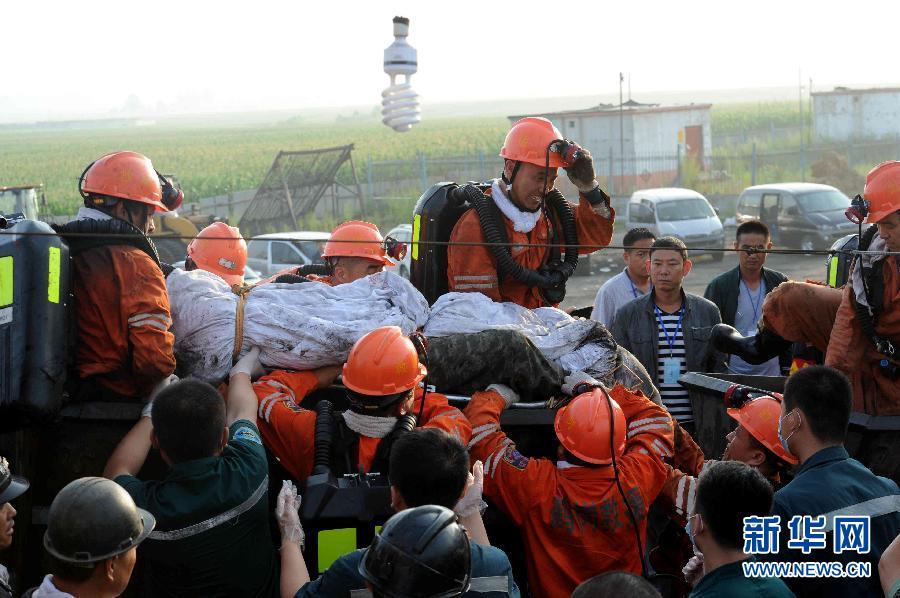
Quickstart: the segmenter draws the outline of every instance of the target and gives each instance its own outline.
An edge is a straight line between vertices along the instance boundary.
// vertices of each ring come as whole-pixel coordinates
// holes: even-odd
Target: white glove
[[[255,379],[265,374],[265,371],[259,359],[260,351],[258,347],[253,347],[250,351],[239,360],[232,368],[230,372],[229,377],[242,373],[248,375],[251,379]]]
[[[705,573],[704,566],[704,558],[702,554],[695,554],[682,569],[686,582],[693,587],[698,583]]]
[[[177,375],[173,373],[159,382],[151,391],[148,396],[147,401],[142,410],[141,417],[151,417],[152,411],[152,406],[154,401],[160,392],[171,384],[180,381]]]
[[[562,392],[567,395],[572,396],[576,387],[582,384],[587,384],[591,386],[599,387],[603,386],[596,379],[582,371],[576,371],[565,376],[563,385],[561,387]]]
[[[457,503],[454,508],[454,512],[460,517],[466,517],[474,515],[478,512],[482,511],[486,505],[482,499],[483,487],[483,477],[484,473],[483,464],[480,460],[474,463],[472,470],[468,475],[466,490],[463,497]]]
[[[505,408],[509,408],[513,404],[519,402],[520,398],[518,394],[511,387],[501,384],[491,384],[484,390],[488,391],[492,390],[499,394],[504,400],[505,404]]]
[[[298,511],[302,500],[298,495],[296,486],[288,480],[284,480],[282,488],[277,498],[275,514],[281,534],[282,546],[287,542],[298,544],[302,551],[305,543],[305,534],[301,524]]]

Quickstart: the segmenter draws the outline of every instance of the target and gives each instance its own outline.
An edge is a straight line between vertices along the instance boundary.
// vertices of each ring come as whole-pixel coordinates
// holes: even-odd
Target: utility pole
[[[803,97],[802,72],[802,68],[798,68],[798,101],[800,120],[800,137],[801,181],[805,181],[805,171],[806,167],[804,135],[803,104]]]
[[[620,102],[620,161],[621,159],[620,168],[620,184],[622,189],[624,190],[624,166],[625,156],[624,149],[625,145],[624,140],[624,117],[623,94],[623,87],[624,77],[622,71],[619,74]]]

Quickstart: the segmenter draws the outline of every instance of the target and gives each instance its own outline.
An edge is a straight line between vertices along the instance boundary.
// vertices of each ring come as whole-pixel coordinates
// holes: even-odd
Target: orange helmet
[[[322,257],[326,258],[347,257],[355,257],[368,259],[389,266],[393,264],[387,255],[384,245],[385,241],[375,224],[362,221],[346,221],[335,228],[326,244]]]
[[[896,211],[900,210],[900,161],[888,161],[880,164],[871,170],[867,176],[863,195],[868,204],[867,223],[877,223]]]
[[[214,222],[205,228],[192,240],[187,249],[188,255],[199,268],[218,275],[230,285],[242,284],[247,258],[247,246],[237,227],[232,227],[223,222]]]
[[[396,326],[385,326],[374,330],[366,334],[355,343],[343,368],[342,377],[344,385],[352,391],[361,395],[379,397],[401,393],[415,388],[427,374],[426,369],[419,361],[419,355],[413,342]],[[376,408],[384,405],[376,404],[366,406]]]
[[[183,199],[183,194],[155,170],[149,158],[137,152],[121,151],[104,155],[89,166],[82,175],[79,190],[84,198],[97,204],[102,203],[102,197],[109,197],[137,202],[155,206],[158,211],[170,211],[179,207]]]
[[[578,396],[557,411],[554,426],[557,437],[564,448],[581,460],[592,464],[607,465],[612,464],[612,456],[610,452],[610,402],[614,419],[614,436],[613,441],[616,459],[624,452],[626,437],[626,421],[623,411],[617,402],[611,398],[603,388],[594,388]]]
[[[548,119],[541,117],[526,117],[515,122],[507,135],[499,155],[500,157],[511,160],[530,163],[542,167],[547,166],[548,154],[548,147],[555,141],[562,140],[563,136],[555,126]],[[549,151],[549,168],[555,168],[569,166],[558,152]]]
[[[727,408],[727,413],[742,426],[759,442],[781,459],[791,464],[798,464],[798,459],[786,451],[779,440],[777,432],[780,415],[780,404],[779,400],[770,396],[764,396],[747,401],[739,408]]]

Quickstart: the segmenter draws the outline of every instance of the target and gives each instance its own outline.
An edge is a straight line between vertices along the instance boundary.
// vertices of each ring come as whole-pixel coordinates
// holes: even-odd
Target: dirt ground
[[[624,267],[621,249],[598,251],[591,255],[590,262],[592,274],[588,276],[574,276],[568,281],[566,298],[561,306],[563,308],[592,306],[598,289],[607,280],[621,271]],[[825,255],[780,255],[770,254],[767,259],[765,267],[782,272],[793,280],[825,280]],[[719,274],[735,267],[739,261],[735,252],[727,252],[722,262],[715,262],[707,255],[698,255],[695,260],[693,269],[685,280],[685,287],[688,292],[702,295],[709,281]],[[624,233],[617,231],[612,241],[612,245],[621,245],[621,238]]]

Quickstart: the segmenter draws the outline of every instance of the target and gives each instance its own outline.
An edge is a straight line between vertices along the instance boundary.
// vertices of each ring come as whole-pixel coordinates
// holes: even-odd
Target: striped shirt
[[[660,310],[657,317],[658,339],[658,355],[657,372],[658,388],[663,404],[674,418],[680,423],[692,422],[694,418],[688,391],[678,383],[668,384],[664,383],[665,377],[665,363],[670,357],[679,360],[679,375],[686,373],[685,350],[683,328],[678,326],[680,311],[672,314]],[[670,349],[670,340],[672,344]]]

